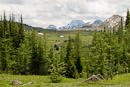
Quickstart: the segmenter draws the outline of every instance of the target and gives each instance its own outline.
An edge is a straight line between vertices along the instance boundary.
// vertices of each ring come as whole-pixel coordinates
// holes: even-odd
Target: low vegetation
[[[112,80],[110,79],[99,82],[92,82],[81,84],[85,79],[79,78],[79,79],[63,78],[63,81],[60,83],[51,83],[51,79],[50,81],[49,76],[45,76],[31,75],[13,75],[5,74],[1,74],[0,77],[0,87],[15,87],[11,85],[11,82],[14,80],[18,80],[22,82],[23,84],[27,84],[27,85],[23,86],[17,86],[20,87],[129,87],[130,85],[130,77],[129,79],[130,75],[130,74],[128,74],[116,75]],[[29,83],[30,82],[35,82],[35,84],[28,84],[26,83]]]

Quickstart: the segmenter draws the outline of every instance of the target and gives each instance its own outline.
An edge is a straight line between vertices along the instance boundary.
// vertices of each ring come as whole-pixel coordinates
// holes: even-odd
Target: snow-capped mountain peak
[[[75,29],[79,27],[81,27],[86,24],[81,20],[73,20],[68,24],[67,25],[67,26],[60,27],[59,29]]]

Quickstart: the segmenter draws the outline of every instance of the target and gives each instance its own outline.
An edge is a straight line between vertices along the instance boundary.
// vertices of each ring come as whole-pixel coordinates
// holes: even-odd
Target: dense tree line
[[[88,77],[93,74],[97,74],[99,73],[103,75],[106,79],[110,78],[112,79],[114,75],[126,73],[129,73],[130,71],[130,46],[130,40],[129,42],[130,36],[130,14],[128,10],[127,15],[125,28],[123,25],[123,19],[121,18],[120,26],[119,27],[117,32],[115,29],[111,30],[111,29],[104,28],[104,30],[99,32],[95,31],[94,35],[93,33],[93,38],[92,43],[89,47],[89,52],[87,53],[86,64],[85,62],[87,69],[86,67],[87,75]]]
[[[85,78],[90,76],[94,74],[102,74],[106,79],[110,78],[112,79],[114,75],[125,73],[129,73],[130,71],[130,40],[129,42],[130,36],[130,14],[128,10],[127,14],[125,27],[124,27],[122,17],[121,20],[120,25],[117,32],[115,29],[112,30],[105,28],[101,31],[95,31],[93,35],[93,39],[91,44],[87,46],[83,44],[82,40],[80,36],[80,31],[78,31],[74,39],[73,37],[72,39],[71,35],[68,37],[67,44],[63,46],[58,47],[58,50],[54,50],[57,45],[52,44],[50,47],[48,44],[47,38],[46,31],[43,32],[43,35],[38,35],[38,32],[37,32],[32,29],[32,31],[25,31],[23,23],[22,15],[20,18],[20,21],[17,25],[15,22],[15,18],[13,14],[10,17],[8,22],[6,16],[6,15],[1,16],[0,25],[0,71],[1,73],[22,74],[46,75],[50,74],[50,78],[51,78],[53,82],[57,82],[61,81],[62,76],[65,76],[69,78],[78,78],[82,77]]]
[[[54,66],[58,69],[59,65],[63,65],[62,69],[66,69],[64,75],[66,75],[66,77],[74,78],[78,78],[79,77],[79,73],[81,73],[82,69],[81,60],[81,56],[80,49],[81,51],[80,42],[80,37],[79,32],[77,35],[75,40],[76,42],[73,41],[73,44],[72,41],[71,36],[69,37],[67,46],[64,48],[60,47],[61,50],[57,53],[54,52],[54,47],[56,46],[48,46],[47,37],[46,33],[44,30],[43,35],[39,35],[37,34],[39,33],[32,29],[32,31],[25,31],[23,23],[22,15],[20,18],[20,20],[18,24],[16,24],[14,14],[10,15],[9,22],[7,19],[5,14],[5,12],[3,16],[1,16],[0,25],[0,67],[1,73],[23,74],[27,74],[44,75],[50,74],[53,75],[52,72],[54,69],[55,71]],[[55,62],[60,62],[61,64],[56,65]],[[57,58],[58,60],[55,59]],[[64,54],[63,52],[64,50]]]
[[[17,24],[16,24],[14,15],[12,14],[9,19],[9,21],[8,22],[5,14],[4,12],[4,16],[1,16],[0,27],[0,67],[1,73],[6,72],[4,73],[21,74],[47,74],[48,71],[46,63],[47,63],[47,59],[46,52],[47,48],[45,44],[46,44],[46,36],[45,32],[43,36],[38,35],[38,33],[32,29],[32,33],[31,31],[25,31],[23,23],[22,16],[20,18],[20,22]]]

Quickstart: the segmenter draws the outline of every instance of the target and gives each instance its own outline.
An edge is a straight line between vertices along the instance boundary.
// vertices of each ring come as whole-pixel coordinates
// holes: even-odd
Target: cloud
[[[6,4],[19,4],[19,5],[23,4],[23,0],[0,0],[1,3]]]
[[[14,13],[16,17],[16,21],[19,21],[19,18],[21,14],[23,15],[24,23],[34,26],[41,27],[46,27],[51,24],[53,24],[59,27],[67,24],[72,20],[77,20],[75,19],[83,20],[87,22],[91,22],[97,19],[105,20],[107,18],[113,15],[114,14],[118,14],[124,17],[126,16],[126,12],[127,8],[130,8],[130,4],[129,6],[130,0],[92,0],[54,0],[0,0],[0,13],[3,13],[5,9],[7,15],[8,17],[10,13]]]

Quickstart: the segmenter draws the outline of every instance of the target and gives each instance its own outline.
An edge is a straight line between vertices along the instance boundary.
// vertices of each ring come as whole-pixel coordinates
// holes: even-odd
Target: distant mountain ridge
[[[46,28],[49,29],[56,30],[57,29],[55,25],[50,25]]]
[[[92,30],[92,31],[96,29],[99,30],[104,28],[105,27],[112,28],[116,28],[117,29],[121,21],[122,16],[118,15],[114,15],[108,18],[103,22],[100,20],[96,20],[92,23],[88,22],[86,23],[81,20],[73,20],[68,24],[65,26],[58,28],[54,25],[49,25],[46,29],[50,30],[49,29],[54,30],[58,30],[71,29],[69,30],[74,29],[78,29],[76,28],[80,29],[85,30],[83,29],[88,30]],[[28,30],[32,30],[32,28],[38,31],[42,31],[43,29],[44,28],[34,27],[30,26],[26,24],[23,25],[25,25],[25,29]],[[124,21],[123,23],[125,24]]]
[[[70,23],[65,26],[57,28],[55,25],[50,25],[46,28],[49,29],[56,30],[57,29],[62,30],[67,29],[71,29],[82,28],[82,27],[90,24],[90,22],[85,23],[85,22],[82,21],[84,20],[72,20]],[[91,24],[101,24],[103,22],[100,20],[96,20]]]
[[[83,27],[90,24],[90,22],[85,23],[85,22],[82,21],[84,20],[72,20],[70,23],[65,26],[59,28],[59,30],[70,29],[82,28]],[[55,25],[50,25],[46,28],[49,29],[53,29],[54,30],[58,29],[58,27],[57,29]],[[96,20],[91,24],[101,24],[103,22],[100,20]]]
[[[62,30],[63,29],[75,29],[79,27],[81,27],[86,24],[81,20],[72,20],[70,23],[65,26],[58,28]]]
[[[102,27],[105,27],[106,26],[110,28],[113,28],[119,26],[120,22],[121,22],[121,18],[124,18],[122,16],[118,15],[113,15],[113,16],[107,19],[99,25]]]
[[[92,23],[95,24],[101,24],[103,22],[100,20],[96,20]]]

